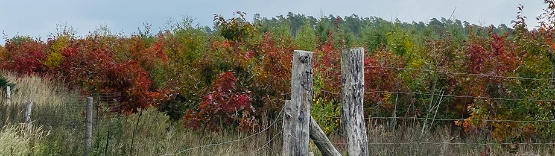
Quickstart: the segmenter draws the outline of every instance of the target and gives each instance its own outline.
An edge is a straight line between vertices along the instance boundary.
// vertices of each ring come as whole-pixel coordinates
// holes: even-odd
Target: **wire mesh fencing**
[[[524,90],[545,89],[538,91],[527,91],[517,94],[506,89],[503,94],[493,95],[484,95],[463,91],[453,91],[447,86],[404,89],[392,88],[388,89],[374,88],[365,90],[365,97],[379,97],[381,100],[365,99],[365,118],[371,155],[473,155],[484,154],[505,155],[509,154],[528,155],[553,155],[555,151],[555,111],[552,107],[555,103],[554,87],[550,85],[553,78],[506,76],[405,68],[368,66],[365,68],[374,68],[391,69],[403,72],[418,72],[427,73],[432,77],[447,77],[480,81],[484,80],[514,84],[531,84],[520,88]],[[281,126],[282,112],[276,117],[261,119],[261,126],[253,132],[243,132],[232,129],[215,132],[189,130],[178,121],[172,121],[168,116],[154,108],[143,110],[130,114],[123,114],[112,109],[119,106],[119,94],[94,94],[93,132],[92,146],[89,154],[96,155],[280,155],[282,132]],[[77,94],[71,94],[58,97],[47,96],[42,99],[27,97],[13,97],[9,100],[3,95],[0,101],[0,124],[3,135],[8,127],[24,125],[26,102],[34,102],[31,115],[31,122],[34,128],[40,128],[42,138],[34,140],[43,147],[32,149],[47,155],[83,155],[87,152],[85,138],[86,124],[85,120],[86,98]],[[346,149],[341,124],[341,113],[323,109],[312,111],[312,115],[317,116],[321,128],[332,127],[327,133],[334,146],[345,155]],[[314,100],[325,99],[323,103],[313,102],[314,109],[318,105],[332,105],[336,108],[341,106],[338,91],[319,89]],[[476,102],[491,109],[481,109],[467,105]],[[312,143],[309,149],[318,155],[318,150]],[[510,111],[521,114],[515,117],[503,111]],[[517,108],[519,109],[494,110],[499,108]],[[291,93],[286,93],[281,95],[285,98]],[[335,122],[336,126],[326,124]],[[542,111],[546,114],[536,114]]]
[[[266,119],[256,131],[246,132],[230,130],[224,130],[216,132],[191,130],[186,128],[179,122],[171,121],[169,117],[155,108],[151,108],[130,114],[122,114],[111,109],[120,105],[117,101],[118,95],[110,94],[97,94],[93,96],[94,102],[92,136],[92,147],[87,152],[86,141],[86,97],[74,97],[73,102],[61,104],[54,107],[39,103],[32,105],[31,124],[42,132],[39,136],[35,136],[33,144],[42,145],[34,147],[36,154],[57,155],[181,155],[275,155],[280,151],[281,130],[279,117],[274,119]],[[23,126],[25,122],[25,111],[27,106],[22,102],[12,102],[8,107],[6,103],[7,99],[3,98],[0,106],[2,130],[10,126]],[[1,130],[0,134],[5,134]]]

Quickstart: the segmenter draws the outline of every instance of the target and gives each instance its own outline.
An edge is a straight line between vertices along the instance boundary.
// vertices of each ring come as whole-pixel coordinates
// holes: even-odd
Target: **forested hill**
[[[507,33],[511,35],[513,31],[512,27],[502,24],[498,26],[488,25],[480,25],[456,19],[447,19],[443,17],[439,19],[433,17],[428,21],[414,21],[410,23],[406,22],[402,22],[397,19],[393,20],[388,20],[378,17],[361,17],[355,14],[348,16],[341,17],[341,16],[330,15],[319,18],[302,14],[295,14],[290,12],[285,16],[282,15],[271,18],[261,17],[259,13],[254,15],[253,23],[261,26],[260,32],[276,29],[288,29],[292,37],[296,37],[303,27],[313,28],[319,39],[326,39],[329,31],[338,27],[343,34],[348,45],[365,45],[370,49],[375,49],[381,44],[387,43],[387,39],[388,33],[396,32],[411,36],[415,43],[421,43],[425,39],[438,39],[443,35],[450,35],[458,41],[466,40],[470,34],[482,36],[487,36],[490,30],[494,33],[502,35]],[[509,24],[512,21],[505,21]]]

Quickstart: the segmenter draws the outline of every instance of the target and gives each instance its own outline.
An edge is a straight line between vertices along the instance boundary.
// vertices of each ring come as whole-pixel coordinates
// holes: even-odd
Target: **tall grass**
[[[6,138],[3,139],[19,140],[23,143],[29,144],[29,146],[17,146],[18,151],[28,152],[29,155],[55,155],[73,153],[67,150],[72,149],[76,152],[81,149],[84,118],[79,114],[85,109],[78,93],[69,91],[62,85],[48,79],[41,78],[37,76],[25,76],[19,77],[11,73],[0,71],[1,74],[10,82],[16,85],[11,91],[11,97],[9,105],[6,97],[6,90],[0,91],[0,124],[2,133]],[[26,102],[33,102],[31,117],[32,125],[33,129],[20,128],[21,123],[24,122],[23,114]],[[40,154],[34,153],[38,147],[41,147]],[[19,141],[12,141],[16,143]],[[32,140],[31,142],[26,140]]]
[[[23,104],[28,101],[31,101],[42,106],[60,106],[73,98],[78,94],[73,94],[68,91],[63,85],[53,82],[53,81],[36,76],[27,76],[19,77],[9,72],[4,72],[0,71],[5,78],[10,82],[15,84],[15,88],[12,88],[12,93],[11,95],[12,103],[17,104]],[[2,95],[5,95],[5,90],[2,90]]]
[[[531,142],[512,142],[504,144],[498,143],[491,137],[491,133],[487,129],[474,134],[468,134],[462,133],[460,127],[452,127],[447,123],[441,123],[431,128],[427,128],[413,120],[408,121],[404,121],[400,124],[395,126],[387,124],[389,122],[380,123],[374,121],[369,122],[368,131],[369,149],[372,155],[482,155],[480,154],[489,155],[555,155],[555,147],[551,144],[526,144]]]
[[[82,96],[75,92],[67,90],[64,86],[53,81],[35,76],[27,76],[19,77],[6,71],[1,73],[10,82],[15,84],[11,96],[11,105],[7,105],[5,97],[5,91],[0,91],[0,132],[1,142],[3,142],[0,155],[85,155],[84,139],[85,131],[85,123],[83,113],[85,109],[85,103]],[[186,129],[179,123],[172,123],[167,115],[152,108],[130,115],[121,115],[103,110],[96,110],[93,132],[93,145],[90,155],[239,155],[277,155],[280,151],[274,147],[279,144],[277,140],[270,144],[265,141],[268,139],[280,138],[277,132],[273,137],[266,137],[267,133],[260,133],[256,135],[232,131],[210,132],[198,132]],[[34,102],[31,118],[34,129],[32,131],[19,127],[23,121],[23,111],[27,101]],[[246,136],[253,135],[248,139],[239,141],[229,142]],[[97,101],[95,105],[105,105]]]
[[[48,136],[49,131],[43,131],[41,127],[27,127],[23,125],[4,125],[0,131],[0,155],[40,155],[45,148],[40,142],[44,139],[44,136]]]
[[[243,133],[234,131],[204,132],[193,131],[185,128],[178,123],[172,123],[168,116],[158,111],[154,108],[150,108],[128,116],[122,116],[105,119],[98,125],[95,135],[95,147],[94,155],[224,155],[279,155],[280,150],[275,147],[280,143],[281,134],[275,132],[271,137],[267,137],[268,133]],[[275,139],[272,144],[267,141],[267,138]],[[280,127],[270,127],[274,129]]]

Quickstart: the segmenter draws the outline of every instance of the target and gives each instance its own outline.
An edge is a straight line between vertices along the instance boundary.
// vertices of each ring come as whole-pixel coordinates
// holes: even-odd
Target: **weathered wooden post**
[[[6,86],[6,90],[7,104],[9,105],[11,102],[11,87],[10,86]]]
[[[291,100],[287,102],[284,109],[285,113],[283,119],[283,149],[282,154],[285,156],[297,156],[301,155],[303,156],[308,155],[309,135],[310,117],[310,109],[313,96],[312,83],[313,85],[313,71],[312,67],[313,59],[313,53],[308,51],[295,50],[293,54],[291,85]]]
[[[9,117],[10,119],[11,111],[11,88],[10,86],[6,86],[6,99],[7,97],[6,102],[7,105],[6,110],[6,122],[10,120]]]
[[[25,123],[25,125],[28,129],[31,125],[31,115],[33,104],[34,103],[29,101],[27,102],[26,103],[26,107],[24,115]]]
[[[86,143],[85,141],[86,147],[86,153],[88,154],[90,151],[92,144],[92,126],[93,118],[92,114],[93,110],[93,97],[87,97],[87,101],[86,116]]]
[[[293,140],[292,135],[294,124],[294,123],[292,119],[292,104],[290,100],[285,100],[284,110],[284,114],[282,122],[282,133],[283,141],[282,154],[283,156],[287,156],[292,155],[292,144],[294,144],[294,138]]]
[[[364,48],[350,48],[342,51],[341,55],[342,83],[342,89],[341,93],[342,101],[342,123],[345,131],[344,132],[346,136],[348,148],[348,154],[354,156],[365,156],[369,155],[368,147],[367,132],[363,112],[364,82]]]

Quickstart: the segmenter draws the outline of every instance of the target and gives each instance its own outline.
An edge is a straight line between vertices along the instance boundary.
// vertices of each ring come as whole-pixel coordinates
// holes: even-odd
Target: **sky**
[[[369,17],[373,16],[392,21],[396,19],[404,22],[421,21],[426,22],[432,18],[451,17],[482,26],[506,24],[510,26],[512,20],[516,19],[519,4],[524,5],[523,15],[527,16],[527,24],[532,28],[537,25],[535,18],[543,12],[547,5],[541,0],[386,0],[345,0],[341,1],[321,0],[190,0],[161,0],[157,1],[135,0],[56,0],[52,1],[18,0],[5,0],[0,7],[0,29],[3,33],[0,43],[4,44],[4,39],[20,35],[29,36],[45,40],[51,33],[55,33],[57,28],[64,25],[71,27],[76,30],[78,36],[85,36],[91,32],[103,26],[107,26],[112,33],[129,35],[135,33],[147,23],[151,25],[152,31],[157,32],[167,27],[169,21],[180,22],[185,16],[194,19],[194,24],[212,27],[214,14],[218,14],[228,18],[235,16],[233,12],[240,11],[245,12],[247,20],[252,20],[253,15],[257,13],[264,17],[270,18],[280,15],[286,15],[290,12],[317,17],[327,16],[331,14],[342,17],[356,14],[362,17]]]

